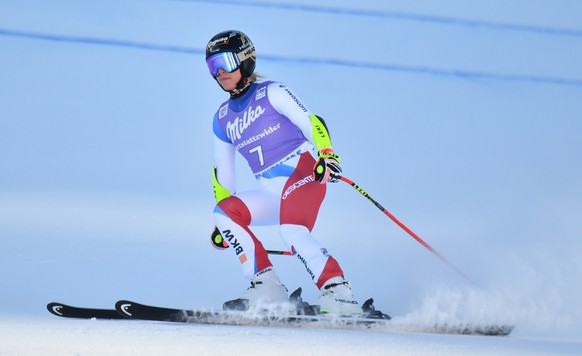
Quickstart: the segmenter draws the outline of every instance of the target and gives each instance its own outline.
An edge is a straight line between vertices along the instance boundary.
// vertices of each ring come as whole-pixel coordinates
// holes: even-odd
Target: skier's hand
[[[340,157],[335,155],[334,151],[330,148],[324,148],[319,151],[319,156],[317,161],[314,167],[314,178],[322,184],[329,182],[335,183],[339,181],[343,172],[339,163]]]
[[[229,247],[228,243],[224,240],[221,233],[219,229],[215,226],[213,231],[211,235],[211,242],[212,246],[220,250],[223,250],[228,248]]]

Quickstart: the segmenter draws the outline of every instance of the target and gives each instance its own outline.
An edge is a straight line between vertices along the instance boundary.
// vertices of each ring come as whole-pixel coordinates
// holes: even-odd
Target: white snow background
[[[315,1],[84,1],[0,0],[0,355],[329,354],[353,355],[416,354],[446,355],[537,354],[582,354],[582,65],[582,2],[572,0]],[[212,162],[211,116],[226,96],[209,75],[204,60],[205,44],[212,35],[226,29],[242,29],[257,47],[257,71],[292,88],[310,109],[327,119],[346,176],[364,188],[372,197],[476,282],[472,285],[430,253],[351,187],[341,182],[330,187],[314,233],[341,263],[359,299],[374,297],[376,306],[394,316],[394,325],[430,325],[438,323],[515,323],[512,335],[506,338],[408,333],[401,330],[371,331],[199,326],[149,322],[65,320],[50,315],[44,306],[51,301],[106,309],[122,298],[171,307],[218,307],[248,287],[232,251],[219,252],[210,246],[213,200],[210,173]],[[318,296],[302,265],[291,257],[271,257],[288,288],[303,287],[305,300],[312,301]],[[282,249],[274,228],[256,229],[269,249]],[[240,190],[254,187],[250,171],[240,163]]]

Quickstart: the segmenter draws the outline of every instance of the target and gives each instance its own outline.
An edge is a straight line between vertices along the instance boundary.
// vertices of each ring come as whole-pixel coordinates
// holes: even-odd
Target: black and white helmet
[[[219,33],[212,37],[208,43],[206,49],[206,60],[212,76],[216,77],[219,67],[228,72],[233,71],[240,68],[243,79],[249,78],[254,72],[256,65],[256,54],[254,45],[248,37],[243,32],[235,30],[227,30]]]

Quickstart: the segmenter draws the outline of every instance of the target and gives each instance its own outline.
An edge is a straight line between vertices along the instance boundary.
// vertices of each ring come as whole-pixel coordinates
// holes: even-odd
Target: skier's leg
[[[318,288],[322,288],[327,281],[334,277],[343,277],[343,272],[338,263],[327,251],[323,245],[311,235],[310,231],[304,225],[290,224],[282,224],[280,228],[280,233],[284,243],[293,253],[305,267],[307,272],[314,283]]]
[[[243,201],[235,195],[218,202],[214,212],[214,220],[223,237],[233,249],[241,264],[243,269],[243,273],[246,278],[250,279],[258,272],[272,266],[267,254],[261,242],[253,233],[249,227],[251,220],[251,215],[250,211]]]
[[[311,232],[314,226],[320,207],[325,195],[326,185],[317,183],[312,176],[312,171],[315,161],[310,154],[304,153],[298,161],[295,170],[286,183],[281,198],[281,220],[280,233],[285,244],[305,266],[307,271],[316,285],[322,292],[322,297],[319,302],[324,310],[351,314],[361,312],[357,302],[353,299],[350,286],[344,279],[344,274],[338,262],[330,255],[325,247],[312,236]],[[335,303],[341,299],[344,302]]]
[[[282,239],[287,246],[304,265],[308,273],[317,287],[321,290],[322,294],[318,302],[323,312],[343,314],[354,314],[362,312],[358,302],[354,300],[350,285],[344,279],[344,273],[336,260],[330,255],[325,247],[312,236],[311,232],[313,228],[326,191],[326,185],[315,181],[312,175],[315,160],[310,154],[304,153],[297,163],[295,170],[286,183],[281,196],[281,221],[280,232]]]
[[[229,303],[234,302],[240,304],[240,299],[246,299],[251,305],[257,305],[261,303],[279,303],[287,300],[287,291],[273,270],[268,255],[261,242],[250,229],[250,225],[255,223],[261,225],[276,224],[278,217],[272,211],[278,211],[278,196],[266,190],[254,190],[241,193],[222,200],[217,204],[214,214],[215,223],[221,232],[223,237],[229,244],[240,261],[245,277],[251,280],[251,287],[244,292],[238,300],[225,303],[225,307],[229,307]],[[238,309],[241,305],[235,305],[233,309]]]

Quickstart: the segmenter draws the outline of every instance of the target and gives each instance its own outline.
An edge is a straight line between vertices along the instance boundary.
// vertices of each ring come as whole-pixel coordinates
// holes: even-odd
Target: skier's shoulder
[[[303,111],[308,111],[306,107],[295,93],[294,91],[281,82],[271,81],[267,87],[267,91],[269,99],[274,106],[287,105],[296,105]]]
[[[269,95],[274,94],[291,92],[291,90],[283,83],[278,81],[270,80],[271,81],[266,81],[261,83],[266,89],[268,91]]]
[[[266,81],[254,82],[253,85],[252,90],[255,94],[256,98],[268,97],[269,98],[282,84],[279,82],[272,80],[264,80]]]

